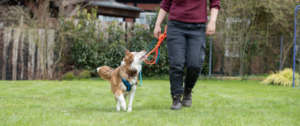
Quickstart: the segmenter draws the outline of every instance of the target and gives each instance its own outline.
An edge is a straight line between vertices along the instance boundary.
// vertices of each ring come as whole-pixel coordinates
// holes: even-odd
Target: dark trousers
[[[171,95],[183,94],[183,82],[185,83],[185,87],[192,88],[194,87],[196,83],[202,69],[203,63],[205,58],[206,30],[206,24],[202,23],[187,23],[176,21],[170,20],[172,21],[168,21],[167,38],[167,46],[169,61],[169,75],[171,86]],[[183,80],[184,73],[184,69],[186,70],[185,79]]]

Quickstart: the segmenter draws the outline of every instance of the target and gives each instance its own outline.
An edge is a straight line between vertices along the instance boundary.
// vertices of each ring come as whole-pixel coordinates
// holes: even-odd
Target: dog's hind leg
[[[125,112],[126,110],[126,104],[123,94],[124,93],[120,90],[118,90],[115,95],[116,95],[117,101],[117,109],[118,111],[118,106],[122,106],[121,107]]]
[[[118,97],[114,97],[116,98],[117,105],[117,111],[120,111],[120,102],[117,98]]]
[[[117,111],[120,111],[120,101],[118,99],[117,106]]]

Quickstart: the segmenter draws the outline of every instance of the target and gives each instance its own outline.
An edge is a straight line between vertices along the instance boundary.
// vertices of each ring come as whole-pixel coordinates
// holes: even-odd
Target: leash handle
[[[156,51],[156,59],[154,56],[153,58],[150,63],[150,64],[147,62],[147,58],[145,62],[146,63],[150,65],[153,65],[153,64],[158,63],[159,59],[160,48],[160,44],[162,43],[164,39],[167,35],[166,36],[167,27],[166,25],[165,30],[163,35],[162,33],[159,37],[159,40],[157,46],[149,53],[148,53],[151,48],[157,40],[156,38],[154,39],[147,51],[148,54],[146,55],[148,56],[155,51]],[[142,86],[142,69],[140,72],[140,84],[138,84],[138,86]],[[143,66],[143,63],[140,65]]]
[[[158,62],[157,58],[158,59],[159,58],[160,46],[164,39],[165,38],[167,37],[166,33],[167,29],[167,27],[166,25],[164,33],[159,36],[159,38],[158,42],[156,46],[152,51],[147,54],[148,57],[151,53],[155,52],[155,58],[154,56],[150,62],[149,63],[147,59],[146,58],[145,63],[150,64],[148,65],[152,65]]]

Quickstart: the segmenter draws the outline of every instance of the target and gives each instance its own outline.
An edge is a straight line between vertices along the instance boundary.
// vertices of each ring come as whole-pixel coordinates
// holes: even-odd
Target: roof
[[[117,2],[128,3],[146,3],[159,4],[163,1],[161,0],[116,0]]]
[[[145,11],[141,9],[140,8],[124,4],[116,2],[111,0],[112,1],[89,1],[84,3],[87,5],[91,5],[103,7],[114,8],[118,9],[122,9],[141,12]]]
[[[101,15],[110,16],[120,17],[129,18],[137,18],[139,17],[139,13],[145,11],[141,9],[140,8],[124,4],[123,3],[119,3],[114,0],[67,0],[63,3],[64,7],[70,5],[81,5],[81,6],[89,11],[93,8],[96,7],[97,7],[97,14]],[[55,6],[60,6],[61,3],[58,0],[56,3],[55,1]]]

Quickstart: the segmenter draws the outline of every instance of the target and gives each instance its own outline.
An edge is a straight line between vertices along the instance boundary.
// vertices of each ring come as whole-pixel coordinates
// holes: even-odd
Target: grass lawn
[[[0,125],[4,126],[9,125],[15,125],[19,126],[24,125],[45,125],[49,126],[68,125],[72,126],[79,125],[143,125],[168,125],[172,126],[177,125],[188,125],[203,126],[210,125],[214,126],[219,125],[259,125],[263,126],[268,125],[282,125],[287,126],[296,125],[300,125],[300,89],[296,88],[267,85],[262,85],[255,81],[229,81],[207,80],[199,81],[193,91],[193,103],[191,108],[183,108],[179,111],[170,110],[171,102],[170,90],[169,82],[165,80],[143,80],[143,86],[138,87],[133,103],[133,109],[130,114],[122,110],[119,112],[116,111],[116,103],[113,95],[110,90],[110,85],[107,81],[99,80],[88,80],[85,81],[0,81]],[[126,102],[129,102],[127,97]]]

